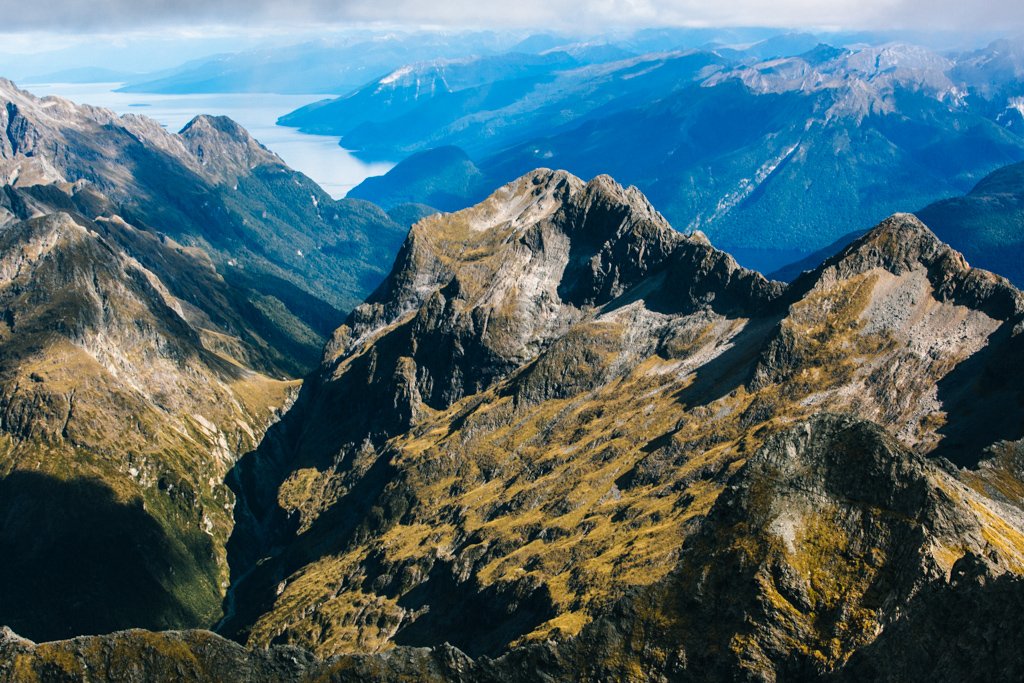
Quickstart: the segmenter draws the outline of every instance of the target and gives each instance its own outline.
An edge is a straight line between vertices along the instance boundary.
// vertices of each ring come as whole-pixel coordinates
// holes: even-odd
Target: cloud
[[[1016,30],[1024,27],[1024,4],[1018,0],[781,0],[599,0],[447,0],[428,2],[421,0],[203,0],[0,0],[5,32],[31,30],[85,32],[166,25],[179,27],[225,24],[242,26],[349,22],[366,22],[469,27],[504,27],[597,28],[669,25],[707,26],[773,26],[852,29],[861,28]]]

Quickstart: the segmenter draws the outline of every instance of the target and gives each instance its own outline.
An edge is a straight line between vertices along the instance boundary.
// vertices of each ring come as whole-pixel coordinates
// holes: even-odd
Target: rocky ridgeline
[[[540,170],[502,188],[476,208],[426,219],[413,228],[388,279],[339,329],[296,405],[253,455],[239,462],[235,490],[247,502],[232,539],[235,609],[223,631],[251,644],[293,643],[323,656],[449,643],[473,658],[470,677],[546,669],[557,680],[576,670],[602,681],[638,667],[652,677],[774,678],[838,675],[851,657],[889,632],[914,632],[900,619],[919,593],[956,589],[954,568],[973,561],[996,584],[1013,587],[1022,561],[1020,470],[1003,451],[1022,436],[1019,375],[1021,294],[1002,278],[974,269],[910,215],[896,215],[787,288],[743,269],[700,235],[676,234],[639,194],[602,177],[586,183],[562,172]]]

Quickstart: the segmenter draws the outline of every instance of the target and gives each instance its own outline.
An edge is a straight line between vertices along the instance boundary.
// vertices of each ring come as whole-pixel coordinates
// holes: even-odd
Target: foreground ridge
[[[338,655],[322,661],[301,648],[278,645],[250,650],[206,631],[152,633],[138,630],[36,645],[5,629],[0,635],[0,681],[87,680],[98,671],[111,680],[264,681],[314,681],[402,680],[479,682],[547,680],[563,681],[644,680],[733,680],[739,671],[753,680],[863,680],[863,676],[896,681],[1012,679],[1022,672],[1015,655],[1021,640],[1016,630],[997,628],[1024,606],[1024,582],[1010,565],[1013,561],[986,544],[980,497],[939,466],[898,446],[878,425],[846,417],[819,415],[771,438],[732,478],[700,528],[685,545],[677,569],[651,587],[620,599],[609,612],[570,639],[518,647],[496,659],[472,659],[448,644],[429,648],[401,647],[376,655]],[[965,540],[975,543],[948,569],[943,566],[951,546]],[[940,652],[956,641],[956,655],[908,659],[904,652]],[[989,653],[993,636],[1001,646]]]

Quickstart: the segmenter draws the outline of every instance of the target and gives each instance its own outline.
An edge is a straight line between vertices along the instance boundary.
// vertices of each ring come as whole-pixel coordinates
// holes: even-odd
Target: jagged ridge
[[[620,188],[604,176],[585,184],[567,173],[538,170],[505,187],[471,210],[426,219],[413,228],[389,278],[334,336],[319,375],[281,426],[236,472],[257,523],[237,527],[238,568],[264,558],[235,588],[241,609],[226,629],[255,643],[294,642],[324,654],[449,641],[474,656],[500,653],[510,645],[570,637],[609,609],[618,597],[668,577],[733,475],[773,433],[823,410],[879,422],[906,446],[974,467],[996,441],[1024,437],[1020,411],[1008,410],[996,431],[980,428],[980,415],[1020,400],[1012,381],[994,381],[995,369],[1020,353],[1021,295],[1005,280],[974,269],[908,214],[893,217],[787,289],[742,269],[700,235],[676,234],[637,191]],[[825,673],[870,639],[865,621],[835,647],[827,638],[801,655]],[[984,498],[981,518],[1009,520],[997,547],[1012,567],[1022,553],[1015,511]],[[761,661],[766,670],[790,654],[771,648]],[[957,558],[954,551],[936,559],[947,573]],[[969,484],[985,498],[989,480],[987,475]],[[851,585],[836,600],[856,600]],[[972,399],[990,407],[986,412],[969,408]]]

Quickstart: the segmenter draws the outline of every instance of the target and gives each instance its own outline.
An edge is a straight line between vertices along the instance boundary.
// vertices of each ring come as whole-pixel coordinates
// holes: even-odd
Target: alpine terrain
[[[406,95],[425,83],[414,69],[396,71],[360,95],[306,111],[399,109],[440,131],[386,177],[363,183],[366,199],[333,200],[227,117],[198,116],[175,134],[148,118],[32,95],[0,82],[0,681],[424,681],[470,683],[509,681],[992,681],[1024,678],[1019,614],[1024,607],[1024,293],[1017,289],[1021,180],[1024,145],[1003,112],[981,106],[1006,96],[1006,63],[973,53],[942,57],[905,48],[818,49],[775,61],[764,44],[750,52],[700,50],[626,59],[606,45],[435,63],[428,100],[458,104],[458,117],[441,127],[447,109]],[[520,167],[547,149],[553,162],[660,131],[679,136],[662,145],[635,144],[634,169],[649,168],[651,197],[604,174]],[[742,266],[717,243],[758,249],[765,234],[779,248],[833,246],[774,280]],[[570,126],[522,105],[524,94],[568,85],[586,120]],[[547,117],[551,135],[489,150],[473,130],[531,129]],[[643,111],[619,106],[669,83],[679,87]],[[345,134],[403,146],[368,124]],[[789,204],[796,186],[813,199],[814,211]]]

